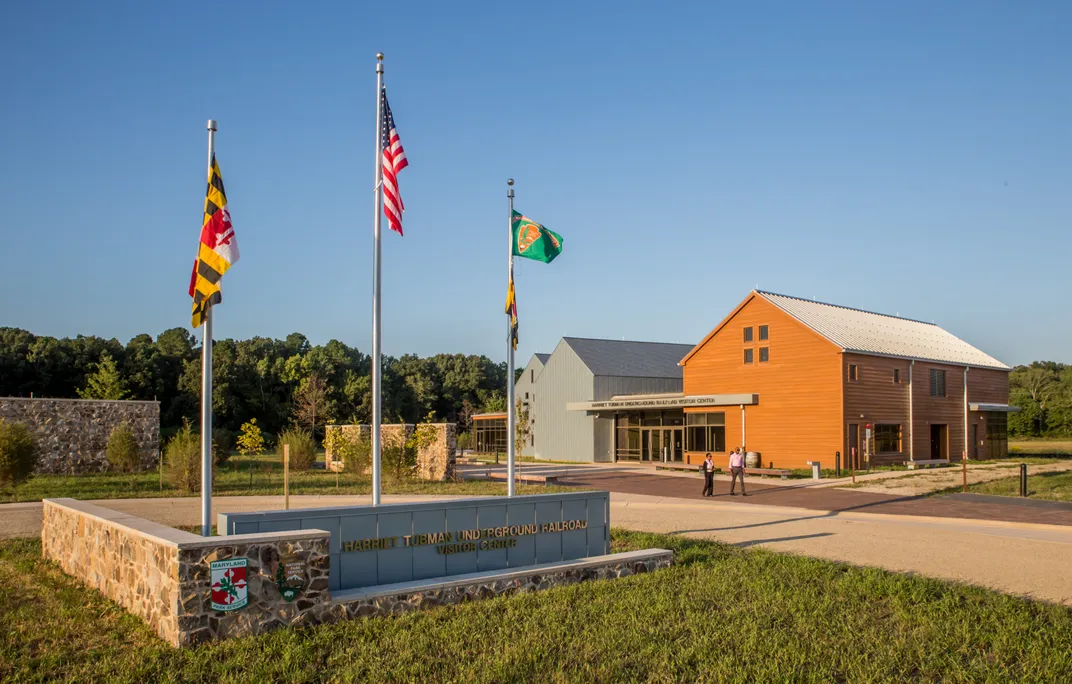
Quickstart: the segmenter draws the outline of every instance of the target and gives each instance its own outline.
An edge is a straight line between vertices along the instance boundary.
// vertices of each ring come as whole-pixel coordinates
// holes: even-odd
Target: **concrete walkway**
[[[743,547],[759,546],[779,551],[974,584],[1009,593],[1072,606],[1072,527],[993,521],[892,515],[858,512],[824,512],[808,509],[706,500],[695,501],[630,494],[612,494],[612,524],[631,529],[721,540]]]
[[[907,516],[855,511],[825,511],[787,506],[771,506],[734,499],[689,499],[614,492],[611,501],[612,525],[637,530],[719,540],[745,547],[756,547],[976,584],[1001,591],[1072,606],[1072,527],[987,520],[953,519],[917,515]],[[198,525],[201,505],[197,498],[104,500],[97,504],[173,526]],[[0,504],[0,537],[40,535],[41,503]],[[217,497],[214,501],[215,512],[280,509],[280,497]],[[294,496],[291,508],[369,504],[369,496]],[[387,503],[464,497],[384,496]]]
[[[652,495],[661,497],[709,502],[714,501],[731,501],[746,505],[784,506],[825,512],[856,511],[896,515],[987,520],[1072,526],[1072,511],[1055,508],[1037,508],[957,499],[939,496],[896,496],[852,489],[776,485],[751,478],[747,481],[748,497],[729,497],[729,482],[717,482],[713,499],[702,499],[703,480],[697,473],[685,478],[627,472],[604,472],[589,470],[570,474],[562,483],[618,493]]]

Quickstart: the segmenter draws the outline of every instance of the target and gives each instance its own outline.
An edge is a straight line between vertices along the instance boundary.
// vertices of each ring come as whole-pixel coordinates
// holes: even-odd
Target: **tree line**
[[[74,338],[39,336],[18,328],[0,327],[0,396],[158,400],[161,405],[161,431],[166,435],[178,430],[185,419],[198,423],[201,381],[201,353],[199,341],[185,328],[171,328],[154,337],[138,334],[125,345],[114,339],[80,335]],[[322,426],[329,423],[371,423],[371,356],[336,340],[313,346],[303,334],[293,332],[283,340],[259,337],[243,340],[216,340],[213,345],[213,426],[235,433],[253,417],[268,433],[276,433],[292,424],[302,425],[322,435]],[[469,427],[470,416],[483,410],[505,410],[506,363],[495,363],[484,355],[438,354],[426,358],[410,355],[383,358],[383,421],[417,423],[431,414],[439,421],[457,422],[463,431]]]
[[[1017,366],[1010,375],[1010,404],[1021,408],[1021,412],[1009,416],[1010,435],[1028,437],[1063,437],[1072,436],[1072,365],[1047,361],[1037,361],[1025,366]]]

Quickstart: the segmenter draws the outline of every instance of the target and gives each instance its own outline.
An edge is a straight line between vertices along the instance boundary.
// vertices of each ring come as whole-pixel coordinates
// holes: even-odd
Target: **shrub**
[[[8,423],[0,419],[0,485],[9,485],[14,486],[28,479],[37,463],[37,450],[32,436],[26,426],[20,423]]]
[[[193,431],[191,424],[186,419],[182,428],[174,435],[165,448],[165,466],[168,478],[172,485],[184,493],[192,493],[200,490],[201,482],[201,461],[200,438],[199,434]]]
[[[316,445],[309,431],[299,428],[292,428],[280,433],[278,441],[278,452],[282,455],[284,445],[289,445],[290,463],[291,469],[302,471],[309,470],[316,461]]]
[[[237,447],[238,433],[227,428],[220,427],[213,429],[213,448],[214,460],[217,465],[225,463]]]
[[[368,472],[371,467],[371,445],[369,440],[362,437],[358,430],[346,430],[340,427],[327,426],[324,444],[324,448],[331,451],[333,460],[343,463],[346,470],[362,475]]]
[[[109,436],[106,448],[106,454],[109,465],[113,468],[126,473],[134,472],[141,469],[141,453],[132,430],[125,422],[114,428]]]
[[[383,435],[381,443],[381,460],[383,468],[383,473],[390,481],[405,481],[411,479],[415,476],[417,467],[417,450],[412,439],[408,440],[398,433],[389,433]]]

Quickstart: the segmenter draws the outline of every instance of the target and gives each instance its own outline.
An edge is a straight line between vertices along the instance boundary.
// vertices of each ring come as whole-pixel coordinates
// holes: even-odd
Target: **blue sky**
[[[695,343],[754,287],[933,321],[1010,364],[1041,358],[1072,362],[1071,269],[1072,50],[1066,45],[1072,5],[1063,2],[439,3],[158,3],[8,2],[0,6],[0,115],[3,270],[0,324],[52,335],[93,334],[121,339],[189,323],[188,278],[200,225],[205,183],[205,119],[219,119],[217,149],[243,259],[224,278],[225,301],[215,316],[217,337],[282,336],[300,330],[318,344],[334,337],[367,351],[370,345],[372,192],[376,51],[385,51],[389,99],[411,164],[401,175],[406,236],[384,235],[384,351],[389,354],[463,352],[505,358],[506,177],[517,178],[517,208],[565,237],[565,253],[550,266],[522,260],[517,267],[521,364],[532,351],[550,351],[562,335]]]

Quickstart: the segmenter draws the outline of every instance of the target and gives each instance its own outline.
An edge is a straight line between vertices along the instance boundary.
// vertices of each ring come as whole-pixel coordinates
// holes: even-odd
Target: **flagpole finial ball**
[[[377,52],[376,57],[378,61],[383,61],[384,59],[384,54],[381,52]]]
[[[514,179],[511,178],[507,180],[507,185],[509,186],[513,186],[514,184]]]

